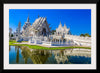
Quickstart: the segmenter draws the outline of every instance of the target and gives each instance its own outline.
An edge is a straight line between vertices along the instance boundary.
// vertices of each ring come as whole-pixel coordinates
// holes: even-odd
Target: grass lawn
[[[19,43],[21,42],[17,42],[14,40],[10,40],[9,43],[10,46],[26,46],[32,49],[46,49],[50,50],[63,49],[76,48],[81,48],[88,49],[92,49],[89,47],[78,47],[74,46],[66,47],[53,47],[51,48],[45,47],[34,45],[22,44],[13,44],[15,43]]]

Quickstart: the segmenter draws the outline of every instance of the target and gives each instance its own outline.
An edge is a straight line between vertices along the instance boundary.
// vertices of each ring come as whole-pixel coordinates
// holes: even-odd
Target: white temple
[[[12,39],[16,39],[16,41],[22,41],[21,28],[21,21],[20,23],[19,21],[18,26],[17,28],[15,33],[14,31],[14,37],[12,37]]]
[[[20,35],[22,39],[22,41],[29,41],[30,45],[31,43],[36,44],[42,44],[54,46],[67,46],[72,45],[87,46],[91,46],[91,37],[83,37],[72,35],[71,36],[70,29],[69,27],[68,29],[65,23],[63,27],[60,21],[60,23],[58,27],[57,29],[56,27],[56,31],[53,36],[50,32],[51,31],[49,25],[51,24],[48,24],[47,19],[46,17],[39,17],[34,21],[32,25],[31,24],[29,21],[29,15],[27,19],[27,20],[24,25],[22,30],[22,34]]]
[[[70,31],[69,27],[68,29],[65,23],[63,28],[61,23],[61,21],[58,28],[56,28],[56,33],[54,34],[59,35],[65,35],[70,34],[69,30]]]
[[[27,20],[24,25],[22,31],[22,36],[28,37],[29,35],[29,29],[27,28],[30,28],[31,24],[29,21],[29,15],[27,19]]]

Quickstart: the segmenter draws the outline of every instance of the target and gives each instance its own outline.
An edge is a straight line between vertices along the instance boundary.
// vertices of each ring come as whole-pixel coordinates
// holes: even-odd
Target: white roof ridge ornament
[[[28,15],[27,22],[29,22],[29,13]]]
[[[60,27],[62,27],[61,20],[59,26]]]
[[[67,27],[65,23],[64,24],[64,28],[68,29],[67,28]]]

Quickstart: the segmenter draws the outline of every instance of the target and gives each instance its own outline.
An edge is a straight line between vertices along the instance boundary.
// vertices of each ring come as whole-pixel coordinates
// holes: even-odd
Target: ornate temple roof
[[[23,31],[24,30],[29,26],[32,24],[29,22],[29,14],[27,20],[25,23],[23,27]]]
[[[27,22],[29,22],[29,16],[28,14]]]
[[[67,29],[67,27],[65,23],[64,25],[64,29]]]
[[[61,21],[57,29],[56,28],[56,32],[60,32],[64,33],[68,32],[67,33],[70,31],[69,27],[68,29],[65,23],[63,27],[61,23]]]
[[[41,28],[44,23],[45,21],[46,23],[46,17],[39,17],[39,19],[38,17],[32,25],[32,28],[36,29],[34,30],[39,30],[40,28],[40,26]],[[49,25],[46,26],[49,28]]]
[[[61,22],[61,20],[58,28],[63,28]]]

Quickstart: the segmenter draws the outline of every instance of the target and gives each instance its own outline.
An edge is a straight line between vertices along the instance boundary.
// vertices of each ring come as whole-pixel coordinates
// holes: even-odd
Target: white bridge
[[[50,37],[42,37],[44,36],[34,37],[30,38],[29,43],[40,44],[48,45],[55,46],[68,46],[72,45],[85,46],[90,47],[91,45],[91,37],[83,37],[71,35],[60,36],[52,35],[48,36]]]
[[[81,46],[91,46],[91,37],[83,37],[70,35],[65,35],[65,39],[73,40],[74,43]]]

